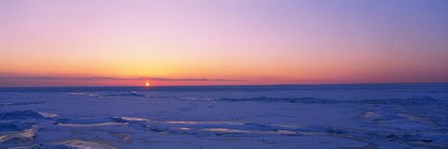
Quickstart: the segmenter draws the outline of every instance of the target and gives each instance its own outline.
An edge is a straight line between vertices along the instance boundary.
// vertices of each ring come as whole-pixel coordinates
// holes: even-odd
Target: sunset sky
[[[448,0],[262,0],[132,0],[0,0],[0,86],[143,86],[148,79],[152,85],[242,85],[265,84],[314,84],[353,83],[383,83],[448,82]]]

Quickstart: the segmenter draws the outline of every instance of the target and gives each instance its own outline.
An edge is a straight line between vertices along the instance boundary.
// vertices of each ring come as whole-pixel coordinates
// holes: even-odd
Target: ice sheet
[[[27,148],[299,148],[448,148],[448,84],[419,84],[391,85],[338,85],[284,86],[188,87],[141,88],[137,87],[81,88],[49,88],[29,89],[5,88],[0,89],[0,148],[20,147]]]

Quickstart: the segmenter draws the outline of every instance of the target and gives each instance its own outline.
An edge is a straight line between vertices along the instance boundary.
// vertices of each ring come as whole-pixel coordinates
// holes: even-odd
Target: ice
[[[202,124],[200,125],[209,124],[217,124],[234,125],[242,125],[245,123],[238,122],[234,122],[218,121],[167,121],[163,123],[172,124],[188,124],[193,125]]]
[[[68,140],[64,141],[61,141],[53,143],[51,144],[70,147],[80,149],[117,149],[117,148],[106,143],[100,142],[87,141],[77,140]]]
[[[23,130],[31,128],[34,124],[35,123],[29,122],[12,121],[10,122],[0,122],[0,132],[15,131],[23,131]]]
[[[0,103],[0,106],[10,106],[23,105],[38,104],[42,104],[46,102],[16,102],[14,103]]]
[[[136,122],[134,121],[139,122],[146,122],[150,121],[150,120],[146,118],[132,117],[126,117],[122,116],[124,117],[113,117],[112,119],[118,122]]]
[[[396,105],[426,105],[439,104],[439,101],[430,96],[413,96],[413,97],[401,99],[400,98],[374,99],[365,99],[351,100],[347,100],[339,99],[341,100],[327,99],[322,99],[310,97],[292,98],[273,98],[265,97],[245,98],[225,98],[221,99],[222,101],[237,102],[287,102],[291,103],[312,104],[367,104],[373,104]]]
[[[132,91],[131,92],[125,93],[118,93],[103,95],[106,96],[113,96],[124,97],[128,96],[135,97],[147,97],[146,95],[137,93],[138,92]]]
[[[39,114],[46,118],[54,118],[58,116],[57,114],[48,112],[38,112]]]
[[[45,117],[37,112],[30,110],[25,110],[23,111],[16,111],[4,113],[0,113],[0,120],[5,120],[22,119],[34,119],[43,118]]]
[[[206,129],[201,129],[201,131],[207,131],[214,132],[229,133],[251,133],[251,131],[247,130],[230,129],[224,128],[208,128]]]
[[[129,124],[127,123],[108,122],[103,122],[105,123],[100,123],[86,124],[82,124],[66,123],[58,123],[55,125],[66,127],[91,127],[108,126],[126,126]]]
[[[448,101],[448,84],[424,84],[386,85],[325,85],[303,86],[245,86],[201,87],[157,87],[145,88],[141,87],[73,88],[54,88],[0,89],[0,148],[42,148],[46,149],[59,148],[222,148],[425,148],[448,148],[448,114],[446,109]]]
[[[251,134],[276,134],[293,135],[298,135],[298,133],[293,131],[283,130],[274,130],[270,131],[256,130],[243,130],[237,129],[219,128],[207,128],[205,129],[201,129],[201,131],[205,131],[219,133],[234,133]]]
[[[34,126],[32,128],[24,130],[24,131],[12,133],[1,136],[0,137],[0,143],[5,144],[17,144],[31,142],[33,141],[37,133],[37,128],[38,127]]]
[[[99,96],[98,93],[94,92],[93,93],[83,92],[71,92],[67,94],[74,95],[81,95],[93,97],[98,97]]]

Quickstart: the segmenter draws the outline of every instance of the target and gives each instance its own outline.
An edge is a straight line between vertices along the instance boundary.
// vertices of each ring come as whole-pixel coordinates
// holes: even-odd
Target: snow
[[[150,121],[150,120],[146,118],[132,117],[127,117],[124,116],[120,117],[113,117],[114,120],[120,122],[146,122]]]
[[[89,127],[106,126],[110,126],[117,125],[126,126],[129,124],[127,123],[108,122],[103,122],[105,123],[101,123],[85,124],[78,124],[66,123],[68,124],[64,123],[58,123],[55,125],[66,127]]]
[[[408,148],[448,148],[448,115],[447,111],[448,99],[448,84],[421,84],[385,85],[322,85],[300,86],[186,87],[141,88],[137,87],[81,88],[42,88],[36,89],[0,88],[0,148],[205,148]]]
[[[52,143],[53,144],[57,145],[61,145],[69,147],[77,148],[88,149],[116,149],[116,147],[111,146],[107,144],[99,142],[95,142],[87,141],[78,140],[74,139],[76,140],[69,140]]]

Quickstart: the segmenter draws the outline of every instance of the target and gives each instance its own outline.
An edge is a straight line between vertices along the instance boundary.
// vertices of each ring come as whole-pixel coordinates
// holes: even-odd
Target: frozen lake
[[[448,84],[374,84],[369,85],[294,85],[272,86],[221,86],[199,87],[78,87],[43,88],[0,88],[0,148],[206,148],[448,148]]]

